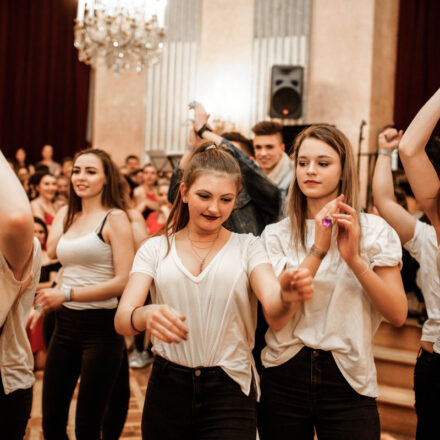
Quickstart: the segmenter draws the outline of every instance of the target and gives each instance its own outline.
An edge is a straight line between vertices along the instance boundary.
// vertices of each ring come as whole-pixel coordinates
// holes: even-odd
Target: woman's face
[[[54,176],[48,175],[44,175],[46,176],[43,176],[40,182],[37,186],[37,190],[40,196],[46,199],[51,200],[53,199],[55,195],[57,190],[56,179]]]
[[[34,235],[38,240],[40,242],[41,246],[44,246],[46,241],[46,233],[43,227],[43,226],[36,222],[34,222]]]
[[[143,169],[143,183],[149,186],[152,186],[156,184],[158,178],[156,169],[152,166],[148,166]]]
[[[61,173],[68,178],[70,178],[72,170],[73,162],[74,161],[67,160],[69,161],[66,161],[62,164]]]
[[[46,160],[51,160],[53,156],[53,147],[50,145],[45,145],[42,149],[41,154],[43,159]]]
[[[26,158],[26,154],[24,150],[25,149],[19,148],[16,152],[15,156],[16,160],[20,163],[24,163]]]
[[[77,158],[73,166],[71,180],[73,188],[77,196],[84,199],[87,198],[91,198],[101,194],[106,181],[103,165],[101,159],[97,156],[93,154],[83,154]]]
[[[299,187],[302,192],[307,198],[316,199],[330,199],[335,198],[338,194],[341,175],[341,164],[339,155],[334,149],[324,142],[320,140],[312,138],[307,138],[302,143],[299,149],[296,167],[296,176]]]
[[[236,180],[222,173],[206,173],[200,175],[191,186],[187,189],[183,183],[181,185],[182,198],[183,202],[188,204],[190,229],[208,233],[216,232],[231,214],[237,194]]]
[[[157,200],[160,206],[161,205],[165,205],[169,203],[168,200],[168,194],[169,186],[164,184],[161,184],[158,189]]]
[[[67,197],[69,193],[69,181],[68,179],[63,177],[59,177],[57,180],[57,193],[60,195],[65,196]]]

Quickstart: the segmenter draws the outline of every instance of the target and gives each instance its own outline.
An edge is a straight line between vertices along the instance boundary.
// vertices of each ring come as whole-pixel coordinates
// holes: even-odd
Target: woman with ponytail
[[[311,280],[307,270],[284,270],[278,282],[259,239],[250,234],[235,234],[221,226],[230,216],[241,182],[241,174],[238,164],[230,154],[210,144],[204,144],[195,151],[184,173],[181,185],[166,225],[166,234],[149,239],[137,252],[129,281],[121,299],[115,319],[117,331],[128,336],[146,330],[151,334],[155,359],[147,391],[142,420],[143,439],[256,439],[256,400],[258,396],[258,381],[252,356],[258,299],[262,302],[267,321],[278,331],[290,320],[302,301],[310,299],[312,292]],[[152,294],[152,304],[144,306],[150,287]]]

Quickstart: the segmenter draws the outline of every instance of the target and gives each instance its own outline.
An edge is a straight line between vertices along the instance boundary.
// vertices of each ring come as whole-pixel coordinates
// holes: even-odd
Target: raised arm
[[[402,133],[393,128],[388,128],[379,135],[378,142],[379,150],[373,177],[372,188],[374,203],[380,214],[396,231],[399,236],[401,243],[404,244],[413,237],[416,223],[416,219],[400,205],[395,201],[393,179],[391,168],[391,152],[398,147]]]
[[[33,218],[28,199],[22,186],[0,150],[0,251],[3,255],[17,278],[21,279],[24,270],[33,250]]]
[[[425,151],[425,147],[440,117],[440,89],[439,89],[421,109],[417,114],[404,134],[399,146],[399,154],[411,187],[418,202],[431,221],[437,232],[437,236],[440,237],[440,221],[438,211],[437,195],[440,187],[440,181],[434,168]]]

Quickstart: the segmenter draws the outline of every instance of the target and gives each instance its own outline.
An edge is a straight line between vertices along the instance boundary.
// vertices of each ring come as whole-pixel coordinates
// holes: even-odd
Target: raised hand
[[[183,340],[187,340],[188,336],[188,329],[184,322],[186,318],[170,307],[166,305],[150,305],[146,307],[146,330],[149,332],[155,337],[167,343],[179,343]]]
[[[208,122],[210,116],[206,111],[202,104],[196,101],[194,101],[190,103],[189,108],[194,110],[194,128],[196,132],[202,128],[202,126]]]
[[[390,151],[392,151],[398,148],[401,139],[403,135],[403,130],[398,131],[397,129],[393,128],[388,128],[384,130],[379,134],[378,141],[379,149],[384,149]]]
[[[313,295],[313,282],[309,269],[303,268],[298,270],[292,269],[288,269],[283,272],[280,277],[281,293],[281,298],[284,304],[289,304],[296,302],[307,301],[311,299]]]
[[[339,212],[334,214],[333,216],[339,228],[337,239],[338,249],[341,256],[346,262],[349,265],[355,258],[359,257],[359,249],[360,227],[358,215],[355,209],[339,200],[338,204]]]

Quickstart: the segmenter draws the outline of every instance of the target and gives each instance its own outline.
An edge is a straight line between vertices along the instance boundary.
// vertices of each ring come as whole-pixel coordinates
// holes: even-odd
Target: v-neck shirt
[[[177,252],[174,238],[170,237],[170,251],[165,236],[154,237],[145,242],[137,252],[131,273],[142,273],[152,277],[154,281],[151,291],[153,303],[168,305],[187,318],[185,322],[189,330],[188,340],[175,344],[169,344],[153,337],[153,352],[175,363],[192,368],[200,367],[219,366],[239,385],[245,394],[249,395],[253,375],[257,377],[252,355],[257,316],[257,300],[250,286],[249,277],[254,268],[261,264],[270,263],[260,239],[250,234],[231,234],[228,240],[199,275],[195,276],[186,268]]]

